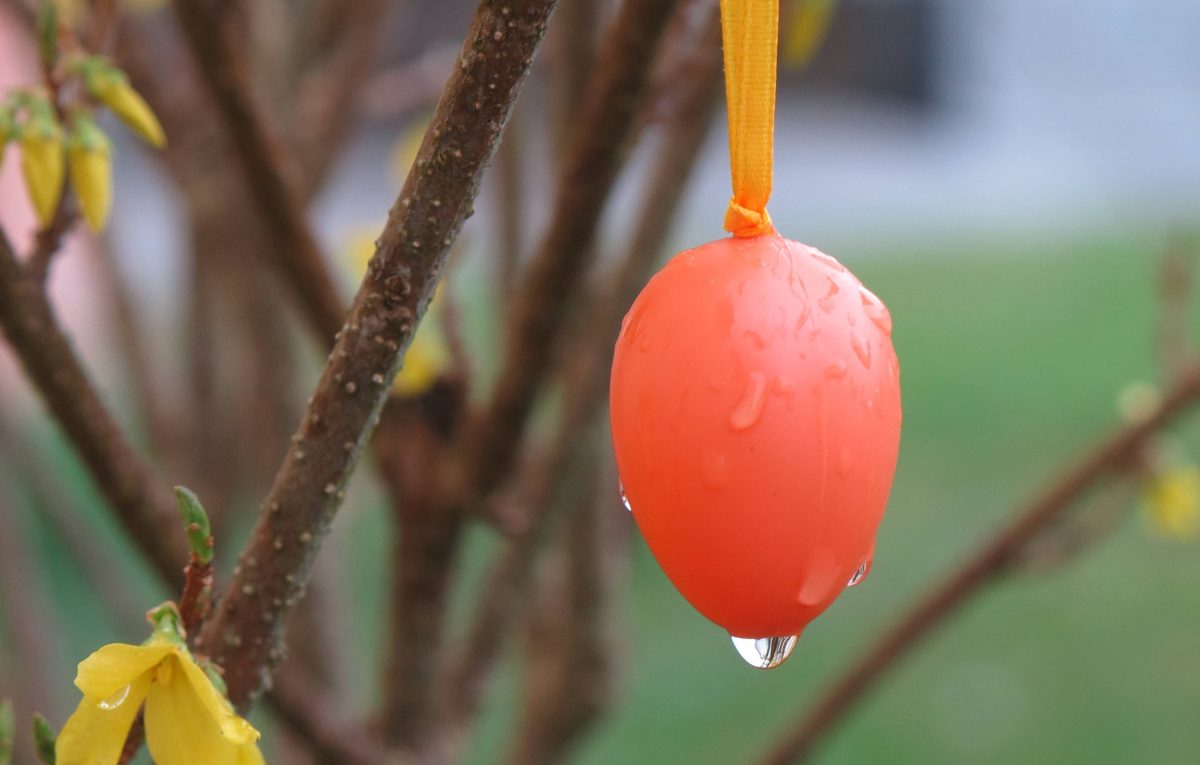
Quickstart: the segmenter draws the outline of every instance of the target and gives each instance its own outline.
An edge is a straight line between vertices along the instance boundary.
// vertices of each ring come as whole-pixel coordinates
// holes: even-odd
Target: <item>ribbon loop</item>
[[[779,0],[721,0],[721,13],[733,195],[725,217],[725,228],[738,237],[760,236],[774,230],[766,210],[772,187],[773,140],[779,13]]]

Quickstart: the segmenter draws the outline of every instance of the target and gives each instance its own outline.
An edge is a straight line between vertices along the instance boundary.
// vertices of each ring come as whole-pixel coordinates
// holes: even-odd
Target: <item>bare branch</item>
[[[225,32],[202,0],[176,0],[174,8],[201,77],[206,84],[222,116],[245,174],[246,184],[273,238],[268,253],[300,299],[305,315],[321,338],[332,338],[340,328],[344,312],[344,305],[320,252],[319,245],[293,188],[293,175],[287,167],[281,145],[251,96],[244,56],[226,39]]]
[[[483,0],[466,38],[459,65],[451,75],[414,167],[380,237],[377,251],[282,466],[227,592],[200,637],[204,647],[223,668],[232,700],[241,706],[266,685],[272,668],[282,656],[282,626],[301,594],[316,551],[342,501],[342,492],[366,439],[372,431],[402,357],[434,291],[454,239],[472,208],[482,170],[489,160],[543,34],[555,0]]]
[[[1009,571],[1026,547],[1098,482],[1126,466],[1158,432],[1172,424],[1200,399],[1200,369],[1194,368],[1181,376],[1152,417],[1113,432],[1062,474],[1026,506],[1018,508],[1010,522],[987,540],[960,566],[918,598],[882,636],[846,668],[791,728],[757,761],[761,765],[785,765],[805,759],[872,688],[912,650],[981,591]]]
[[[134,540],[158,570],[175,587],[182,581],[181,570],[187,555],[171,493],[155,479],[151,471],[127,440],[103,403],[60,326],[41,286],[24,273],[6,236],[0,233],[0,326],[35,387],[76,448],[95,481]]]
[[[675,0],[626,0],[607,38],[579,118],[588,128],[577,135],[560,182],[552,222],[514,299],[500,371],[494,394],[485,411],[468,423],[463,434],[461,463],[448,483],[468,499],[486,494],[500,482],[515,458],[531,407],[551,366],[560,329],[569,306],[580,291],[582,279],[594,255],[591,240],[605,202],[616,178],[626,138],[630,135],[659,40]]]

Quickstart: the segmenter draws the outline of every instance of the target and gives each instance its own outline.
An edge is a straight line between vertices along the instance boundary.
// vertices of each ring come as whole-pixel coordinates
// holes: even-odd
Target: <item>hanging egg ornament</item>
[[[803,629],[846,589],[862,580],[871,566],[876,529],[883,515],[897,459],[901,419],[898,367],[891,340],[891,318],[885,305],[833,257],[773,233],[755,237],[722,239],[677,255],[647,285],[626,316],[616,347],[611,379],[611,422],[617,462],[625,497],[650,548],[674,585],[697,610],[732,634],[740,654],[757,667],[773,667],[787,657]]]

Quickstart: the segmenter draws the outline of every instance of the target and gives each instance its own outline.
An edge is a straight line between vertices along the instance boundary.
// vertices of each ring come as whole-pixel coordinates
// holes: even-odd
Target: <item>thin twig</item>
[[[28,376],[73,443],[98,486],[127,530],[165,579],[179,585],[181,564],[187,557],[171,493],[154,478],[153,473],[129,443],[103,403],[60,326],[42,287],[24,273],[7,237],[0,233],[0,324]]]
[[[576,745],[612,702],[616,683],[613,594],[614,578],[612,570],[622,557],[610,558],[613,520],[616,516],[615,491],[602,491],[600,481],[601,463],[596,436],[604,432],[600,428],[579,436],[591,442],[591,448],[580,448],[578,456],[587,471],[572,487],[575,496],[560,528],[555,529],[551,554],[538,579],[535,597],[530,598],[530,615],[526,651],[526,686],[522,712],[508,761],[514,765],[547,765],[566,760]]]
[[[390,5],[383,0],[359,0],[336,6],[336,15],[340,17],[334,48],[309,70],[301,81],[297,107],[296,154],[303,168],[302,194],[307,198],[322,186],[359,112],[366,85],[380,49],[386,20],[384,11]]]
[[[781,765],[797,762],[809,755],[890,670],[936,628],[943,624],[984,588],[1007,572],[1025,548],[1097,483],[1135,459],[1148,440],[1173,423],[1200,399],[1200,369],[1194,368],[1179,378],[1153,416],[1117,430],[1099,443],[1028,504],[1016,510],[1012,520],[967,557],[966,561],[918,598],[882,636],[845,668],[791,728],[758,761],[759,765]]]
[[[263,505],[260,518],[224,597],[200,637],[203,645],[224,669],[232,701],[244,706],[265,684],[282,655],[282,626],[301,594],[318,547],[342,501],[342,493],[366,439],[372,431],[402,357],[434,291],[454,239],[472,208],[482,170],[489,160],[543,34],[555,0],[483,0],[464,43],[459,65],[452,75],[420,149],[416,163],[380,237],[379,246],[291,446]]]
[[[513,301],[500,373],[492,397],[485,410],[466,425],[460,461],[446,483],[468,503],[492,490],[503,478],[516,457],[531,407],[551,366],[563,318],[578,292],[595,250],[590,245],[599,217],[617,176],[625,141],[632,131],[648,71],[675,0],[626,0],[609,32],[579,118],[589,128],[578,134],[559,183],[552,221]]]
[[[246,184],[272,236],[268,252],[300,300],[306,317],[320,337],[327,340],[336,334],[345,315],[343,302],[321,254],[319,245],[293,187],[292,174],[286,169],[284,152],[272,129],[251,96],[243,52],[228,42],[224,30],[202,0],[175,0],[173,6],[199,72],[223,117],[245,176]]]
[[[487,579],[488,585],[477,603],[469,633],[449,673],[447,706],[451,717],[459,720],[472,716],[509,627],[555,496],[579,441],[578,434],[594,420],[604,404],[607,381],[605,370],[621,317],[644,282],[661,249],[714,112],[722,74],[715,1],[707,0],[709,19],[689,56],[694,62],[680,88],[679,107],[663,124],[664,148],[643,192],[643,212],[619,269],[583,323],[586,332],[566,366],[562,388],[565,395],[560,419],[548,444],[523,473],[517,497],[526,514],[523,532],[516,536]]]

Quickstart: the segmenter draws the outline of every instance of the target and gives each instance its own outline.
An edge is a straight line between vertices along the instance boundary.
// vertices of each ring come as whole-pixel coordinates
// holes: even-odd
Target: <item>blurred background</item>
[[[617,543],[609,545],[612,703],[568,759],[581,763],[749,763],[908,602],[961,561],[1025,499],[1122,420],[1120,400],[1153,393],[1173,371],[1162,340],[1172,289],[1190,275],[1200,203],[1200,4],[1176,0],[840,0],[820,51],[807,62],[792,0],[784,0],[772,216],[782,233],[835,255],[890,306],[903,379],[905,418],[899,467],[870,577],[809,628],[785,666],[757,672],[741,663],[725,635],[677,596],[624,514],[606,448],[602,452],[603,511]],[[987,591],[887,677],[812,758],[819,763],[1196,763],[1200,758],[1199,488],[1165,509],[1154,489],[1195,469],[1197,435],[1189,424],[1156,441],[1154,465],[1133,480],[1108,484],[1085,502],[1068,531],[1088,530],[1084,543],[1040,556]],[[246,247],[221,245],[199,185],[186,182],[197,156],[163,160],[112,129],[116,150],[114,210],[110,231],[98,242],[78,228],[54,266],[49,287],[77,347],[134,441],[155,457],[167,482],[188,484],[220,512],[218,559],[229,570],[323,360],[276,288],[263,305],[245,305],[236,283]],[[140,612],[167,597],[122,535],[73,451],[0,343],[0,695],[61,722],[75,705],[74,664],[104,642],[141,640]],[[475,7],[464,0],[410,0],[386,13],[378,59],[364,80],[361,106],[309,207],[329,260],[349,296],[397,192]],[[507,135],[520,206],[494,166],[458,245],[449,277],[480,396],[498,362],[496,264],[506,215],[520,214],[519,250],[530,252],[550,220],[557,168],[554,73],[564,54],[552,27]],[[317,565],[329,659],[322,671],[325,692],[355,718],[372,719],[386,653],[392,514],[376,471],[364,462]],[[657,260],[720,236],[729,180],[723,108],[719,108]],[[538,630],[521,628],[488,695],[466,762],[502,762],[519,720],[521,690],[538,655]],[[605,264],[622,252],[662,143],[652,118],[631,151],[596,238]],[[476,523],[461,555],[449,632],[459,635],[503,538]],[[0,91],[38,79],[38,63],[16,3],[0,3]],[[36,228],[11,146],[0,171],[0,225],[23,251]],[[142,0],[126,8],[149,61],[172,46],[170,13]],[[269,760],[305,762],[273,737],[270,713],[260,712]],[[282,122],[304,119],[296,106],[264,86]],[[282,375],[246,365],[267,343]],[[238,339],[243,322],[271,322],[267,335]],[[1182,330],[1195,329],[1200,312],[1186,303]],[[142,345],[129,344],[129,324],[138,326]],[[557,576],[550,554],[541,578]],[[258,58],[275,55],[268,38]]]

